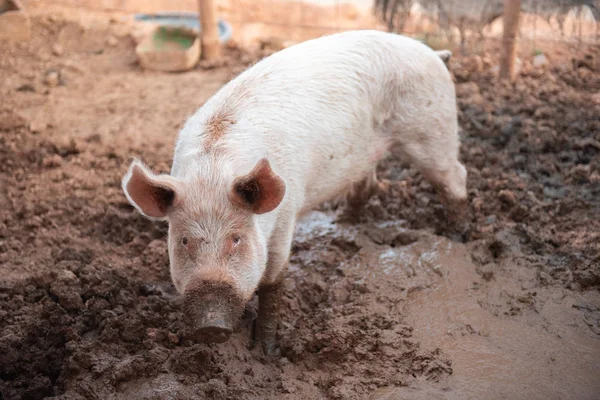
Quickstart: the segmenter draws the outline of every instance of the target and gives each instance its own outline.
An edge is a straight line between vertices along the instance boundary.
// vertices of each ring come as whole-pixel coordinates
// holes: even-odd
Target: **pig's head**
[[[184,297],[184,313],[195,329],[197,337],[203,342],[223,342],[227,340],[261,280],[267,263],[267,246],[266,239],[259,229],[256,216],[274,210],[281,202],[285,193],[285,182],[273,172],[267,159],[261,159],[250,172],[242,176],[236,176],[232,173],[225,179],[223,169],[213,166],[203,173],[190,173],[189,177],[177,178],[167,175],[156,175],[137,160],[133,162],[122,182],[123,189],[129,201],[144,215],[152,219],[166,220],[169,224],[168,244],[171,278],[176,288]]]

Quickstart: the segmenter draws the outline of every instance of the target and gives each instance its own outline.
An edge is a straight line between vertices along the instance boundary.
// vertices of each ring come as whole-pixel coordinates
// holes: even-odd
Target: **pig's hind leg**
[[[438,135],[425,132],[419,134],[412,136],[412,140],[401,143],[394,149],[400,152],[400,156],[408,160],[439,193],[446,212],[449,233],[454,239],[463,240],[469,236],[469,211],[466,186],[467,172],[465,168],[458,160],[459,139],[457,133],[447,132]]]
[[[345,207],[340,215],[336,220],[338,222],[344,222],[355,223],[359,222],[361,216],[370,198],[375,195],[382,195],[388,192],[389,188],[392,184],[391,182],[385,179],[381,179],[377,177],[376,168],[364,178],[353,185],[349,193],[346,194],[346,201]]]
[[[345,206],[336,221],[354,223],[359,221],[363,210],[372,195],[373,195],[377,192],[378,184],[375,170],[364,178],[353,184],[349,192],[345,194]]]

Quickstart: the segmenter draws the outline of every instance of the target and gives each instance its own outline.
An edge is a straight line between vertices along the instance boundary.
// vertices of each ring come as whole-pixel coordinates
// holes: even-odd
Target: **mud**
[[[387,191],[371,198],[358,223],[337,222],[341,211],[324,207],[308,215],[298,226],[281,306],[282,322],[277,331],[282,356],[267,360],[251,342],[251,326],[257,312],[256,298],[246,310],[239,330],[225,344],[199,345],[187,330],[181,302],[169,280],[165,224],[149,222],[131,208],[120,189],[120,180],[133,156],[140,155],[160,172],[168,172],[175,135],[185,118],[255,56],[230,48],[224,67],[178,74],[144,72],[136,65],[128,27],[104,17],[84,20],[39,12],[34,17],[32,41],[18,45],[0,42],[0,99],[0,272],[0,391],[2,399],[97,399],[114,398],[147,399],[195,398],[240,399],[567,398],[592,399],[600,396],[600,299],[598,290],[600,281],[600,75],[596,65],[581,66],[576,60],[600,59],[598,48],[565,49],[551,56],[552,65],[540,71],[526,65],[515,87],[497,82],[488,68],[468,70],[469,59],[456,56],[449,64],[456,77],[463,142],[462,158],[469,171],[469,198],[472,209],[472,234],[465,244],[445,238],[444,211],[433,188],[400,160],[389,159],[380,166],[379,177],[396,181]],[[43,80],[50,69],[61,72],[58,86],[48,86]],[[52,54],[52,42],[62,45],[62,55]],[[114,47],[103,39],[118,38]]]

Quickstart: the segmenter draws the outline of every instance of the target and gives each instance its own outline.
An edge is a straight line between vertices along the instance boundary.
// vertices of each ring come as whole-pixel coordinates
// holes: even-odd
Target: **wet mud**
[[[600,74],[596,65],[583,66],[571,60],[600,60],[598,48],[568,49],[551,57],[552,64],[539,70],[527,65],[514,86],[497,82],[490,69],[470,70],[468,57],[455,56],[449,65],[456,78],[463,146],[461,157],[468,170],[471,235],[463,244],[445,236],[444,210],[434,190],[417,172],[392,157],[381,164],[377,175],[393,182],[387,190],[372,197],[357,222],[341,222],[341,210],[324,206],[306,216],[297,227],[277,332],[282,354],[274,359],[264,358],[258,346],[251,348],[251,326],[257,312],[256,298],[246,309],[241,324],[226,344],[198,344],[186,327],[181,298],[176,295],[169,278],[165,224],[145,220],[127,203],[119,184],[132,156],[141,156],[159,172],[168,172],[176,132],[187,116],[236,73],[258,56],[228,49],[226,66],[170,75],[141,71],[135,63],[129,27],[101,18],[80,20],[37,12],[31,42],[19,45],[1,42],[0,121],[0,397],[4,399],[187,399],[370,399],[563,398],[594,399],[600,395],[600,196]],[[60,70],[61,82],[48,84],[48,71]],[[61,42],[60,56],[48,43]]]

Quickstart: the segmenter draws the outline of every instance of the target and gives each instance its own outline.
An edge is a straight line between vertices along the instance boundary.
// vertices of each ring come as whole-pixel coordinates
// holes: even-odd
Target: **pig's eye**
[[[233,245],[236,246],[241,242],[241,237],[236,235],[237,236],[233,236],[232,241],[233,241]]]
[[[184,246],[187,246],[189,241],[187,237],[183,237],[181,240],[181,244]]]

